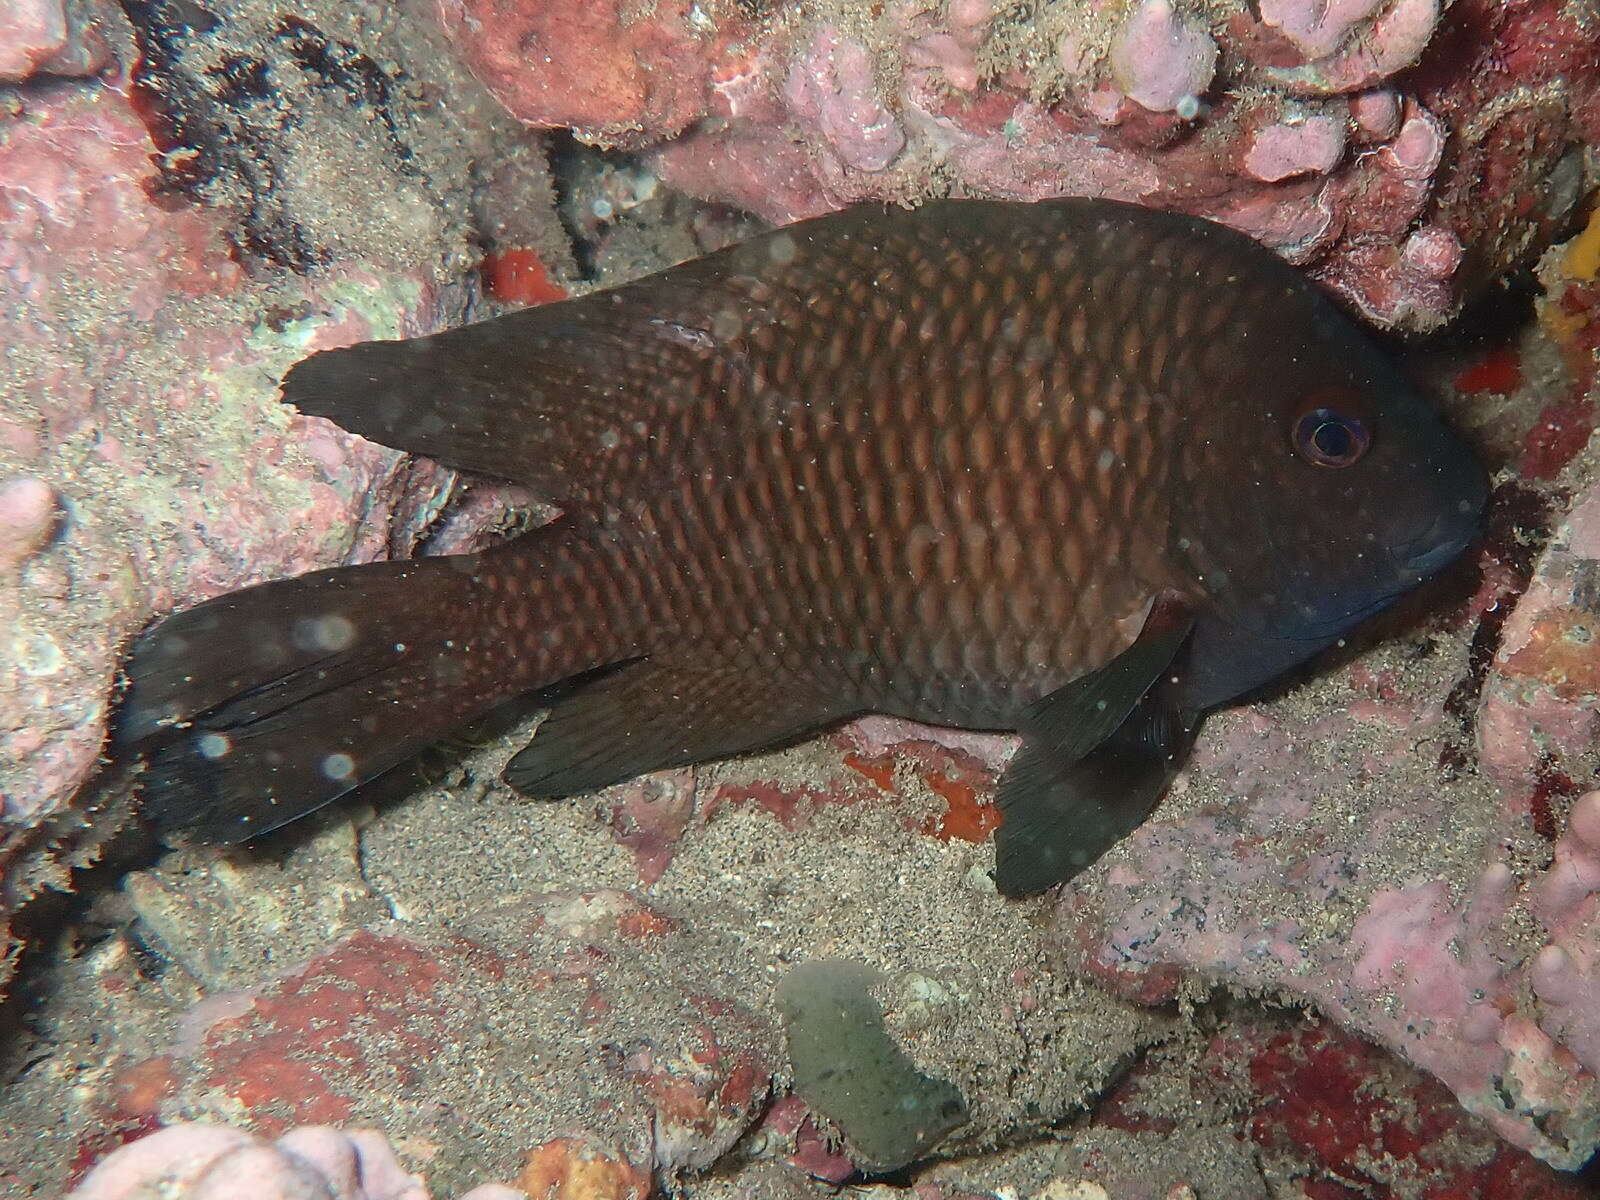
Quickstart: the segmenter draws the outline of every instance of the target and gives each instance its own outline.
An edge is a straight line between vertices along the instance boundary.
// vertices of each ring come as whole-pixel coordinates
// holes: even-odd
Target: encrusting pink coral
[[[1302,65],[1271,68],[1270,75],[1293,89],[1324,93],[1341,93],[1368,87],[1415,63],[1431,40],[1440,19],[1440,0],[1399,0],[1387,5],[1377,0],[1262,0],[1260,7],[1262,22],[1281,31],[1310,61]]]
[[[119,1148],[97,1164],[66,1200],[282,1200],[429,1200],[430,1194],[421,1179],[404,1171],[385,1136],[373,1130],[342,1131],[328,1126],[300,1126],[271,1142],[234,1127],[188,1123],[170,1126]],[[459,1200],[527,1200],[525,1192],[492,1183],[472,1189]]]
[[[1302,175],[1322,175],[1331,171],[1344,155],[1346,138],[1345,121],[1341,119],[1342,114],[1312,116],[1298,121],[1287,121],[1264,127],[1256,133],[1245,161],[1246,170],[1257,179],[1274,182]]]
[[[0,8],[0,81],[21,81],[38,74],[65,76],[88,76],[100,70],[109,62],[110,52],[103,34],[94,21],[85,19],[93,10],[85,6],[69,6],[65,0],[13,0]]]
[[[1382,0],[1330,0],[1309,4],[1304,0],[1260,0],[1259,11],[1263,22],[1279,30],[1302,51],[1313,57],[1324,57],[1340,47],[1361,22],[1369,20],[1382,5]]]
[[[890,165],[906,144],[905,136],[894,116],[875,92],[871,55],[862,43],[841,37],[837,31],[825,25],[817,30],[811,46],[793,67],[784,92],[794,115],[817,126],[844,166],[865,172],[878,172]]]
[[[1443,324],[1472,286],[1539,251],[1578,198],[1565,180],[1582,145],[1600,137],[1600,73],[1582,14],[1562,0],[1393,0],[1267,0],[1226,17],[1199,0],[1141,0],[1133,4],[1065,3],[1051,6],[1061,30],[985,0],[886,5],[864,26],[796,8],[781,19],[752,17],[742,9],[662,5],[627,22],[586,18],[569,45],[543,38],[532,55],[520,53],[517,35],[567,9],[527,0],[439,0],[446,25],[483,78],[514,114],[535,125],[573,124],[582,138],[630,148],[653,147],[650,163],[673,187],[784,223],[867,198],[909,203],[934,193],[1032,199],[1065,194],[1101,195],[1182,209],[1236,225],[1306,266],[1378,324],[1423,330]],[[565,113],[555,103],[599,61],[633,63],[644,78],[609,112]],[[620,91],[599,79],[584,92],[585,102]],[[1447,157],[1428,152],[1435,135],[1461,153]],[[1412,241],[1420,214],[1431,207],[1425,239]],[[1349,142],[1367,151],[1394,146],[1394,155],[1345,153]],[[485,67],[485,46],[504,51]],[[671,89],[647,82],[667,73]]]
[[[44,546],[56,521],[56,497],[54,489],[44,480],[33,477],[22,477],[0,483],[0,571],[14,568]]]
[[[1570,1050],[1589,1073],[1600,1078],[1600,790],[1580,797],[1573,805],[1565,835],[1557,842],[1554,862],[1534,896],[1534,908],[1551,939],[1535,956],[1529,972],[1533,990],[1543,1005],[1538,1024],[1547,1035]]]
[[[1153,112],[1177,112],[1185,117],[1198,114],[1199,98],[1213,79],[1218,53],[1216,42],[1195,19],[1178,13],[1169,0],[1143,0],[1127,18],[1110,50],[1110,62],[1113,78],[1130,99]]]

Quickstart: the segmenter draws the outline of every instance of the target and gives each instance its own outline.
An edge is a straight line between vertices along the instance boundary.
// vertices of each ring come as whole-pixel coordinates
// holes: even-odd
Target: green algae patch
[[[968,1109],[960,1092],[949,1082],[924,1075],[887,1032],[881,1007],[869,989],[883,980],[882,973],[860,962],[831,959],[806,962],[793,969],[778,986],[777,996],[786,1032],[796,1094],[837,1127],[858,1166],[871,1174],[896,1170],[924,1156],[942,1137],[968,1120]]]

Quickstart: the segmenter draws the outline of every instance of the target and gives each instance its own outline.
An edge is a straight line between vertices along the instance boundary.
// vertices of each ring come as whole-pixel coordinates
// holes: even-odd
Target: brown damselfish
[[[286,374],[284,400],[382,444],[525,485],[561,507],[557,520],[478,553],[333,568],[224,595],[166,619],[134,644],[116,736],[119,754],[144,759],[142,809],[160,831],[227,843],[258,835],[316,810],[504,703],[567,684],[504,779],[527,795],[571,796],[659,769],[761,750],[868,711],[972,729],[1021,731],[1022,744],[998,784],[997,885],[1008,896],[1030,895],[1073,876],[1150,815],[1183,758],[1202,716],[1301,663],[1457,557],[1477,531],[1488,487],[1480,464],[1371,342],[1298,272],[1246,236],[1203,220],[1098,199],[1030,203],[942,200],[909,211],[870,205],[803,222],[625,285],[414,340],[370,342],[310,356]]]

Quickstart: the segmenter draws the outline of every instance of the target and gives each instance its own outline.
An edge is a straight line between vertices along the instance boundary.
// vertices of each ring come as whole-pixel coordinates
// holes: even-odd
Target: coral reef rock
[[[933,194],[1031,198],[1068,194],[1105,195],[1212,216],[1246,230],[1308,268],[1378,324],[1428,330],[1448,319],[1466,291],[1539,253],[1582,195],[1583,146],[1600,140],[1600,79],[1592,8],[1559,0],[1338,0],[1141,0],[1134,4],[997,5],[990,0],[906,0],[856,9],[817,2],[759,8],[735,3],[660,3],[623,20],[618,5],[571,0],[440,0],[440,10],[465,59],[515,116],[539,127],[568,127],[603,146],[654,147],[654,166],[673,186],[783,222],[868,198],[908,202]]]
[[[1544,292],[1518,341],[1431,361],[1452,411],[1498,471],[1488,530],[1474,562],[1287,688],[1209,719],[1192,760],[1152,821],[1056,897],[1004,903],[992,887],[993,782],[1015,741],[873,718],[772,754],[639,780],[561,805],[531,806],[491,783],[518,740],[495,736],[399,804],[339,808],[303,829],[223,854],[175,850],[52,925],[1,1053],[0,1192],[181,1197],[257,1172],[257,1196],[412,1199],[423,1187],[398,1159],[455,1194],[494,1177],[538,1200],[640,1200],[663,1184],[694,1200],[811,1196],[931,1146],[932,1124],[886,1154],[834,1136],[826,1093],[793,1088],[777,988],[799,962],[832,959],[870,966],[872,1052],[966,1107],[909,1189],[879,1185],[885,1198],[1271,1196],[1291,1177],[1315,1194],[1579,1196],[1585,1184],[1560,1177],[1600,1149],[1600,597],[1600,217],[1562,246],[1593,185],[1600,124],[1599,16],[1575,0],[885,0],[657,0],[420,0],[397,5],[16,0],[0,20],[0,583],[0,954],[0,988],[13,964],[16,908],[97,858],[127,816],[128,780],[95,783],[123,647],[154,616],[253,581],[349,562],[460,548],[542,513],[538,499],[395,454],[278,404],[276,381],[305,352],[367,338],[410,335],[635,276],[729,240],[757,219],[787,221],[861,200],[1096,194],[1217,217],[1272,245],[1381,327],[1432,330],[1510,266],[1535,266]],[[1316,1010],[1304,1019],[1228,996],[1267,997]]]
[[[297,416],[276,401],[276,379],[306,351],[366,338],[414,335],[463,320],[469,295],[461,280],[475,241],[471,160],[491,152],[509,161],[528,138],[454,63],[438,30],[375,7],[315,5],[290,18],[252,6],[225,20],[194,5],[156,1],[132,5],[26,3],[6,6],[0,38],[0,75],[32,74],[0,110],[0,546],[0,606],[9,614],[0,643],[0,991],[12,957],[7,916],[41,886],[65,884],[67,866],[91,859],[117,817],[102,811],[88,832],[67,804],[98,764],[124,643],[155,615],[256,580],[410,550],[430,534],[462,487],[454,475]],[[527,186],[524,203],[553,212],[549,194]],[[442,106],[415,83],[422,77],[451,103]]]

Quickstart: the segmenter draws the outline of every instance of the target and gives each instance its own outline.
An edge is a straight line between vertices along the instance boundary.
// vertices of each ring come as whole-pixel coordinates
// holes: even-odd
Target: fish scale
[[[1030,405],[987,404],[996,393],[1009,400],[1023,385],[1010,361],[985,355],[962,381],[950,354],[936,352],[911,364],[896,391],[857,389],[859,404],[841,404],[851,382],[838,377],[860,360],[836,349],[853,336],[869,357],[888,339],[902,292],[916,315],[915,294],[903,286],[917,275],[917,263],[892,272],[893,242],[875,252],[876,286],[852,330],[836,327],[836,303],[793,304],[780,315],[790,346],[818,348],[795,367],[784,349],[774,349],[769,387],[807,378],[795,416],[773,436],[748,442],[742,478],[771,478],[778,485],[759,506],[736,484],[744,519],[760,527],[786,524],[793,539],[788,566],[768,587],[803,600],[773,622],[823,650],[844,631],[870,634],[884,627],[927,631],[897,647],[857,638],[848,648],[863,658],[885,660],[883,695],[864,697],[868,704],[964,723],[997,721],[1018,706],[1010,666],[1021,663],[1037,626],[1025,621],[1031,611],[1046,611],[1045,624],[1068,631],[1045,655],[1033,654],[1036,696],[1096,652],[1108,658],[1105,626],[1097,621],[1074,622],[1070,608],[1048,608],[1042,594],[1063,595],[1058,571],[1082,587],[1100,587],[1096,573],[1123,556],[1121,542],[1085,537],[1108,514],[1130,520],[1141,468],[1131,441],[1115,440],[1110,448],[1126,466],[1101,483],[1089,455],[1096,443],[1082,421],[1061,432],[1070,449],[1067,474],[1046,485],[1046,504],[1024,494],[1021,506],[994,508],[978,485],[994,468],[993,446],[1002,440],[1053,451],[1052,432],[1025,415]],[[849,472],[843,440],[862,427],[875,430],[875,446],[907,446],[914,470],[937,473],[942,485],[892,502],[879,491],[901,478],[894,469]],[[725,525],[699,520],[700,509],[725,514],[716,481],[731,478],[720,461],[693,456],[684,476],[695,483],[679,506],[693,545],[714,549],[720,563],[730,559]],[[991,539],[1029,526],[1029,509],[1045,518],[1035,526],[1067,534],[1040,556],[1052,576],[997,578],[983,554]],[[685,569],[692,582],[672,590],[684,626],[657,626],[658,637],[706,637],[697,615],[725,610],[713,566],[690,559]],[[935,341],[940,347],[958,347],[974,320],[994,322],[991,295],[1018,290],[973,275],[966,257],[945,265],[971,288]],[[864,509],[897,514],[890,542],[916,549],[918,527],[938,532],[923,548],[944,547],[945,558],[873,555],[874,527],[853,519]],[[706,428],[737,417],[715,404],[696,408]],[[944,620],[930,624],[914,604],[920,594],[944,612]],[[842,289],[844,301],[862,305],[870,293],[859,281]],[[1051,479],[1054,462],[1027,463],[1021,474]],[[823,327],[818,337],[790,324],[803,313]],[[729,568],[740,579],[758,575],[758,565],[744,561]],[[712,447],[718,443],[685,428],[684,443]],[[848,479],[850,488],[824,488],[824,479]],[[730,393],[727,407],[738,412],[745,398]],[[1122,393],[1113,388],[1105,401],[1115,409]],[[860,266],[853,254],[844,256],[844,271]],[[1015,598],[1009,606],[997,597],[1001,588]],[[1154,581],[1141,580],[1140,598]],[[1057,306],[1066,296],[1045,294]]]
[[[1448,561],[1474,530],[1485,490],[1481,468],[1373,348],[1305,279],[1246,237],[1198,220],[1102,201],[1062,200],[1033,205],[943,200],[911,212],[866,207],[803,223],[612,290],[408,342],[370,343],[311,356],[284,379],[285,400],[380,442],[525,484],[561,507],[558,521],[477,555],[334,570],[221,597],[159,625],[134,648],[118,746],[147,761],[145,810],[157,827],[236,841],[318,807],[501,703],[562,684],[554,709],[505,776],[530,794],[570,795],[649,770],[757,749],[865,710],[1024,735],[1001,784],[997,879],[1006,895],[1025,894],[1071,876],[1150,812],[1205,711],[1284,672]],[[348,628],[349,645],[302,647],[293,630]]]

